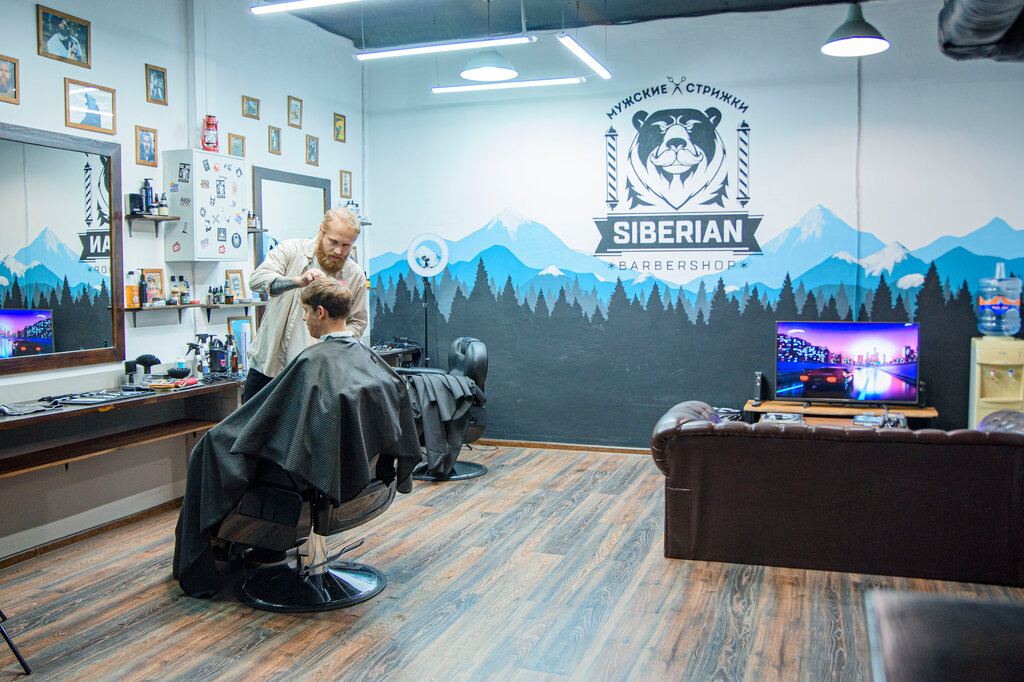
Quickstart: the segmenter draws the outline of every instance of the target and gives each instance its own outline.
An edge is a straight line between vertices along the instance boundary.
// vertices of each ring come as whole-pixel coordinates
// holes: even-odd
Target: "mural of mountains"
[[[11,255],[6,255],[0,263],[0,286],[9,286],[16,275],[21,285],[40,285],[56,288],[60,288],[66,275],[70,287],[74,289],[84,284],[94,290],[98,290],[102,282],[106,282],[109,290],[109,278],[100,273],[90,265],[79,261],[79,253],[61,241],[58,235],[49,228],[44,228],[31,243]]]
[[[1016,230],[999,218],[962,237],[942,237],[913,252],[898,242],[887,244],[871,233],[856,230],[821,204],[810,209],[798,222],[762,246],[763,255],[751,256],[729,270],[692,280],[681,287],[645,273],[615,269],[599,258],[570,249],[549,228],[506,209],[481,228],[449,245],[449,273],[468,290],[475,278],[477,261],[482,258],[488,273],[500,290],[508,277],[523,295],[529,288],[556,296],[560,289],[578,281],[581,292],[595,292],[600,301],[607,302],[619,277],[628,295],[645,302],[655,284],[674,298],[682,288],[692,302],[702,282],[709,293],[721,278],[730,293],[748,286],[773,296],[780,290],[786,275],[809,291],[832,293],[842,282],[851,293],[876,289],[883,274],[889,286],[909,300],[923,282],[930,263],[934,260],[941,279],[957,287],[965,280],[973,290],[979,278],[993,275],[996,262],[1005,260],[1008,272],[1024,274],[1024,231]],[[371,279],[381,278],[384,283],[412,275],[403,254],[389,253],[370,259]]]
[[[614,283],[617,277],[625,281],[643,280],[647,275],[636,271],[612,269],[603,259],[571,249],[546,226],[524,217],[510,209],[506,209],[489,221],[485,226],[454,242],[449,242],[449,262],[471,261],[475,262],[482,252],[494,246],[502,246],[514,255],[521,264],[539,271],[554,265],[560,270],[578,273],[590,273],[599,280]],[[389,253],[370,258],[371,278],[396,265],[405,263],[405,253]],[[504,282],[506,273],[502,273],[500,284]],[[513,277],[513,284],[522,284]]]

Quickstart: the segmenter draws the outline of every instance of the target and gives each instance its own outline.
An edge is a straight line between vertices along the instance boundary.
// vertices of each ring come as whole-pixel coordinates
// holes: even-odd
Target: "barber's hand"
[[[296,284],[299,287],[306,287],[316,279],[328,276],[322,271],[315,268],[311,268],[297,276],[292,278],[292,282]]]

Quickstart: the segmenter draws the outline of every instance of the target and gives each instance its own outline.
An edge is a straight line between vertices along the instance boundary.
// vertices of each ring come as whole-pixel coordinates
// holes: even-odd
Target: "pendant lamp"
[[[832,56],[849,57],[865,56],[880,53],[889,48],[889,43],[876,28],[864,20],[863,14],[859,4],[852,4],[849,9],[846,21],[830,35],[828,39],[821,47],[822,53]]]
[[[467,80],[486,82],[505,81],[516,77],[519,73],[506,58],[494,48],[482,50],[472,57],[460,73],[461,77]]]

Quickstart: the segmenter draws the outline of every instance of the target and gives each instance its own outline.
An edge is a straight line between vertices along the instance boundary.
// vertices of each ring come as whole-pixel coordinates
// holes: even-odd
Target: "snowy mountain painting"
[[[399,337],[429,342],[433,365],[444,367],[451,339],[469,335],[483,340],[488,348],[488,433],[489,437],[646,447],[652,425],[669,406],[690,398],[739,409],[748,397],[752,371],[774,374],[775,320],[863,320],[919,323],[920,327],[920,372],[928,387],[928,401],[941,414],[934,427],[965,427],[970,337],[977,335],[974,304],[977,279],[993,274],[997,260],[1005,260],[1009,272],[1024,273],[1024,233],[996,218],[962,237],[941,237],[914,252],[854,228],[820,204],[763,246],[763,255],[751,256],[723,272],[693,280],[681,286],[638,271],[617,269],[595,256],[568,248],[549,228],[507,209],[464,238],[449,242],[449,266],[428,282],[426,330],[424,323],[424,282],[410,270],[402,253],[385,253],[369,261],[373,287],[373,342]],[[596,422],[592,414],[612,415]]]

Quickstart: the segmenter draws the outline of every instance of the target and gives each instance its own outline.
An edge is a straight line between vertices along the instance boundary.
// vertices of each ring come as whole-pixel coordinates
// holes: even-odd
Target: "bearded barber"
[[[342,283],[352,293],[352,304],[345,320],[347,328],[358,338],[364,333],[368,322],[368,301],[365,271],[348,256],[360,230],[359,219],[346,208],[336,208],[325,213],[316,238],[285,240],[274,247],[249,278],[250,290],[270,295],[270,299],[258,330],[249,349],[249,367],[242,398],[244,403],[267,384],[293,359],[317,340],[310,337],[303,319],[303,309],[300,297],[300,291],[318,278],[331,277]]]

